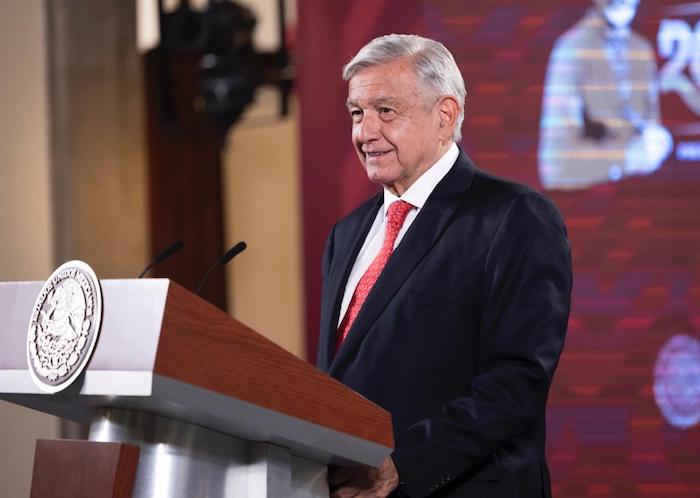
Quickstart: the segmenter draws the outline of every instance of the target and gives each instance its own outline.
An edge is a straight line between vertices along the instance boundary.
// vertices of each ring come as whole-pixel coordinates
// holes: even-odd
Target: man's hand
[[[329,475],[329,481],[331,493],[330,498],[385,498],[399,485],[399,476],[392,459],[388,456],[378,468],[362,466],[354,467],[342,467],[335,470]]]

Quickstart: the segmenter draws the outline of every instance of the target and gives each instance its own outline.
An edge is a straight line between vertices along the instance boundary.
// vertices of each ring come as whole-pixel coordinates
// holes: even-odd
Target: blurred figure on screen
[[[593,5],[582,19],[558,39],[551,54],[546,78],[540,127],[539,170],[542,186],[549,189],[580,189],[634,175],[652,173],[660,167],[674,146],[671,135],[660,123],[655,57],[651,44],[629,28],[639,5],[639,0],[593,0]]]

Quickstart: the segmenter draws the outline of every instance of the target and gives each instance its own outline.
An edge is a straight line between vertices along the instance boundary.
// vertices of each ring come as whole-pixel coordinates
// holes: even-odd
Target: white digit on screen
[[[686,105],[695,113],[700,115],[700,92],[697,86],[685,75],[685,68],[690,65],[690,72],[697,85],[700,85],[700,23],[696,24],[695,32],[692,31],[690,25],[682,20],[663,19],[661,23],[657,37],[659,55],[669,60],[662,68],[659,73],[659,86],[662,92],[677,92]]]
[[[690,61],[692,52],[692,43],[693,35],[689,25],[685,22],[681,20],[662,20],[657,39],[659,52],[662,57],[671,59],[663,67],[660,72],[660,83],[664,91],[675,90],[680,80],[686,79],[683,73],[686,66]]]
[[[700,86],[700,21],[698,21],[695,26],[693,37],[692,49],[690,65],[690,73],[693,80],[696,86]]]

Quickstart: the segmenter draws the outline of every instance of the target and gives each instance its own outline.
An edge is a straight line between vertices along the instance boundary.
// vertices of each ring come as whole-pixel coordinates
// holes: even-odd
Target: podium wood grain
[[[172,281],[169,288],[154,372],[159,374],[271,409],[388,447],[393,446],[393,435],[386,427],[391,427],[390,416],[386,411],[380,414],[374,404],[345,386],[336,382],[313,366],[300,360],[276,344],[260,335],[202,299],[193,299],[191,293]]]
[[[31,498],[131,498],[139,457],[139,446],[117,443],[106,443],[78,440],[55,440],[37,439],[31,489]]]

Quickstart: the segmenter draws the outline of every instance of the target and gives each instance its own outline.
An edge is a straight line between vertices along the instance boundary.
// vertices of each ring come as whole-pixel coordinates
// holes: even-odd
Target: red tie
[[[385,236],[383,246],[357,284],[345,315],[338,329],[335,347],[335,353],[339,350],[367,297],[387,262],[393,251],[395,241],[408,213],[414,207],[405,201],[399,200],[394,202],[389,206],[388,211]]]

